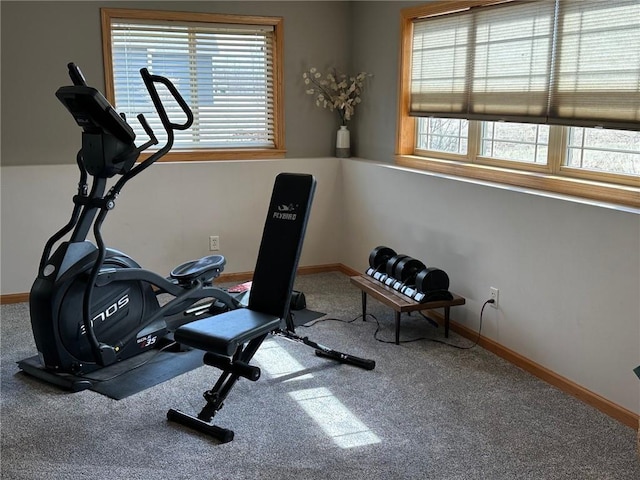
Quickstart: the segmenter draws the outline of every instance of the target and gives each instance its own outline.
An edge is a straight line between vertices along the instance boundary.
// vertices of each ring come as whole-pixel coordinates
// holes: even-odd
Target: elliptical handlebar
[[[157,75],[150,74],[147,68],[142,68],[140,71],[143,81],[151,97],[155,107],[166,130],[185,130],[193,124],[194,117],[190,108],[182,96],[171,81],[165,77]],[[170,121],[155,85],[156,82],[163,84],[168,89],[187,117],[185,123],[179,124]]]
[[[136,118],[137,118],[139,122],[145,131],[145,132],[149,137],[152,144],[157,144],[158,142],[153,131],[147,121],[143,114],[138,114]]]
[[[118,174],[122,176],[114,195],[130,179],[166,154],[173,146],[175,130],[186,130],[193,124],[194,116],[189,106],[175,86],[168,78],[150,73],[147,68],[141,68],[140,74],[167,136],[166,144],[140,164],[135,163],[141,153],[153,145],[158,145],[158,140],[142,113],[136,117],[150,139],[140,146],[135,145],[136,134],[129,124],[124,114],[118,114],[108,100],[96,89],[88,85],[80,69],[74,62],[67,64],[69,77],[74,85],[59,88],[56,95],[73,116],[77,123],[83,130],[83,157],[88,173],[95,177],[108,178]],[[179,123],[171,120],[163,102],[169,95],[159,95],[157,83],[163,84],[185,115],[185,122]]]
[[[172,82],[167,78],[162,76],[149,73],[148,68],[141,68],[140,73],[146,88],[150,96],[163,126],[167,134],[167,142],[162,148],[155,152],[148,158],[134,167],[122,176],[119,180],[113,187],[111,191],[112,196],[117,196],[120,190],[129,180],[154,163],[168,152],[172,148],[174,141],[174,130],[187,130],[193,123],[194,117],[190,108],[180,93]],[[172,122],[169,118],[161,98],[156,87],[155,83],[160,83],[166,87],[181,108],[186,117],[185,123],[178,123]],[[158,143],[154,134],[143,115],[141,113],[138,118],[143,127],[151,139],[148,143],[140,147],[140,151],[147,149],[150,145]]]

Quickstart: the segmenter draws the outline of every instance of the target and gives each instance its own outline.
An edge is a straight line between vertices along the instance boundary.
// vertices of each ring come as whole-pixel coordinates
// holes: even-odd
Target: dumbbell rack
[[[449,291],[449,279],[446,273],[438,268],[429,268],[422,262],[407,255],[398,255],[393,249],[383,246],[378,246],[369,255],[369,267],[364,275],[354,276],[350,278],[351,283],[362,291],[362,317],[366,322],[367,316],[367,294],[395,311],[395,343],[400,344],[400,327],[401,313],[406,312],[429,310],[444,308],[444,317],[445,337],[449,337],[450,307],[465,304],[464,298]],[[437,322],[425,317],[437,326]]]
[[[380,282],[369,275],[364,274],[350,277],[350,283],[362,291],[362,312],[363,320],[367,320],[367,296],[371,296],[378,301],[394,310],[395,314],[395,343],[397,346],[400,342],[400,332],[401,314],[405,312],[433,310],[441,308],[445,311],[443,317],[445,338],[448,338],[450,322],[450,307],[466,304],[466,299],[452,292],[450,300],[436,300],[425,302],[418,302],[412,299],[392,288]]]
[[[392,248],[380,246],[371,251],[369,258],[369,267],[366,271],[366,275],[419,303],[440,300],[451,300],[454,296],[448,291],[449,285],[449,277],[443,270],[433,267],[428,267],[421,261],[404,254],[397,254]]]

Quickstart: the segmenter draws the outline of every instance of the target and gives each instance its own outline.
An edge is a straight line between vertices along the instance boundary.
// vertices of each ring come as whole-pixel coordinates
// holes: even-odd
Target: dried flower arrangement
[[[355,112],[355,107],[362,101],[361,96],[366,78],[372,75],[365,72],[361,72],[354,76],[349,76],[339,72],[335,69],[331,69],[324,76],[316,67],[312,67],[305,71],[302,76],[307,87],[306,93],[315,97],[315,101],[317,106],[333,111],[337,111],[340,117],[341,125],[346,125],[348,121],[352,118]]]

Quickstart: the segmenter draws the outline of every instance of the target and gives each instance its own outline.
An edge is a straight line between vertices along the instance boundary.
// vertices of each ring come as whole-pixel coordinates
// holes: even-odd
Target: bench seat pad
[[[245,307],[202,319],[183,325],[175,331],[174,337],[177,342],[194,348],[227,356],[232,356],[239,346],[255,338],[275,330],[281,325],[279,317],[250,310]]]

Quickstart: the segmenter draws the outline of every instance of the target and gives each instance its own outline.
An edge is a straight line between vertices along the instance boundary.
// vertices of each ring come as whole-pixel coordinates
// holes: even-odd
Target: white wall
[[[209,254],[209,235],[220,235],[221,253],[228,259],[225,273],[248,272],[253,270],[275,176],[281,172],[298,172],[314,174],[318,183],[300,266],[336,263],[341,241],[341,230],[339,160],[335,158],[301,159],[215,162],[159,163],[146,170],[126,185],[104,224],[103,232],[106,244],[129,254],[144,267],[164,275],[180,263]],[[1,294],[28,292],[35,277],[41,253],[46,240],[69,220],[78,177],[77,167],[70,165],[1,167],[2,204],[1,263]]]
[[[272,161],[157,164],[132,181],[125,189],[104,227],[106,243],[130,254],[145,267],[164,274],[183,261],[208,254],[208,236],[220,234],[221,252],[228,260],[226,272],[252,271],[275,174],[284,171],[313,173],[318,179],[318,188],[300,265],[319,265],[340,262],[363,272],[370,252],[376,245],[386,245],[446,271],[451,279],[451,289],[467,298],[467,305],[452,310],[453,319],[477,330],[480,308],[492,286],[500,288],[500,310],[486,309],[482,334],[631,411],[640,413],[640,394],[633,368],[640,364],[640,215],[449,179],[372,162],[353,159],[309,158]],[[77,175],[73,166],[1,167],[2,209],[1,254],[1,294],[29,292],[44,242],[68,218]]]
[[[482,330],[484,335],[600,395],[634,412],[640,412],[640,398],[637,378],[632,371],[640,362],[640,215],[455,180],[366,161],[347,161],[342,164],[346,234],[340,261],[362,271],[367,265],[368,254],[376,245],[385,245],[421,260],[428,266],[443,268],[451,279],[451,290],[467,298],[467,305],[452,310],[452,318],[472,329],[478,329],[480,306],[488,298],[491,285],[500,289],[499,310],[486,308]]]

